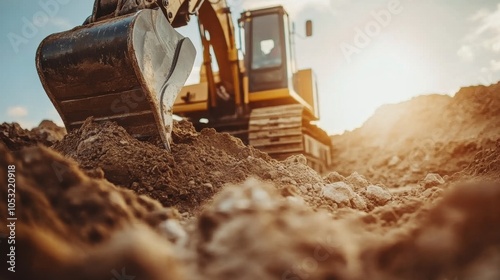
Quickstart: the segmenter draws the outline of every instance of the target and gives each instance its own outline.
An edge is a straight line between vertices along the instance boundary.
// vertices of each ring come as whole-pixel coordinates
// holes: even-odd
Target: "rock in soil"
[[[305,165],[303,156],[295,156],[280,162],[230,136],[211,129],[196,132],[190,123],[184,121],[175,124],[171,154],[165,151],[156,139],[148,143],[136,140],[114,122],[97,123],[89,119],[80,129],[70,132],[61,140],[63,130],[47,123],[28,132],[15,124],[0,125],[0,177],[7,183],[9,166],[15,166],[16,189],[16,274],[7,271],[7,255],[2,253],[0,279],[166,279],[171,280],[224,279],[376,279],[500,279],[500,198],[499,86],[464,88],[454,97],[433,95],[416,98],[406,103],[383,108],[359,130],[335,137],[335,170],[324,178]],[[7,253],[9,230],[5,225],[0,231],[0,248]],[[6,199],[0,202],[0,219],[6,222],[9,206]],[[0,196],[7,198],[12,191],[7,184],[0,184]]]

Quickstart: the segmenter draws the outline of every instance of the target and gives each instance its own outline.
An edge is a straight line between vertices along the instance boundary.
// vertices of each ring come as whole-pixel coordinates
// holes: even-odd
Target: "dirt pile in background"
[[[44,120],[36,127],[31,130],[22,129],[19,124],[15,123],[10,124],[8,123],[4,123],[0,125],[0,142],[6,145],[11,150],[20,150],[21,148],[35,145],[39,143],[47,146],[51,146],[61,140],[66,133],[65,129],[56,125],[53,121]]]
[[[380,182],[390,187],[406,184],[416,183],[429,172],[439,173],[443,176],[448,176],[465,169],[480,150],[493,148],[500,137],[500,83],[488,87],[480,86],[463,88],[453,97],[441,95],[432,95],[420,96],[403,103],[383,106],[360,128],[332,138],[334,148],[333,157],[334,162],[333,169],[344,175],[349,174],[356,171],[376,183]]]
[[[495,147],[490,149],[485,149],[478,153],[474,158],[474,159],[463,171],[456,174],[453,176],[457,179],[479,178],[497,180],[500,178],[500,140],[498,140]]]

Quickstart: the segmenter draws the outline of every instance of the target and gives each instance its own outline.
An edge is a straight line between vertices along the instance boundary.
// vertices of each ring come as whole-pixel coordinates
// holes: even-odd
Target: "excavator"
[[[166,149],[170,150],[174,114],[190,120],[197,129],[210,127],[230,134],[278,159],[283,159],[295,154],[303,154],[311,167],[321,172],[326,171],[330,163],[331,142],[327,134],[313,123],[319,119],[318,98],[314,73],[311,69],[297,70],[295,64],[294,29],[284,8],[280,6],[244,11],[238,21],[238,37],[230,10],[225,0],[95,0],[92,13],[83,24],[68,31],[50,35],[41,42],[36,55],[36,65],[41,82],[49,98],[61,117],[68,131],[79,128],[89,116],[96,121],[114,121],[126,129],[128,133],[140,140],[160,139]],[[192,16],[197,16],[203,51],[203,63],[198,84],[184,86],[194,66],[196,50],[191,40],[177,32],[176,28],[187,25]],[[306,21],[306,36],[312,36],[312,21]]]

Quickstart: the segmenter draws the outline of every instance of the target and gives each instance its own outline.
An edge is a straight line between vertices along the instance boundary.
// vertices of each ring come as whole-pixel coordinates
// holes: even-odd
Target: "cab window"
[[[252,27],[252,63],[251,65],[252,69],[274,68],[280,66],[282,63],[282,59],[280,31],[280,21],[278,14],[271,14],[262,16],[253,18]]]

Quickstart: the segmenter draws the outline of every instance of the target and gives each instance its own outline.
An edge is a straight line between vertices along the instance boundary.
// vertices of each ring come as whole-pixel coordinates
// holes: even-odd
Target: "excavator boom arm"
[[[95,0],[92,14],[87,23],[91,23],[99,21],[133,13],[143,9],[155,9],[159,7],[165,13],[168,20],[173,27],[177,27],[185,25],[189,20],[189,16],[196,13],[204,1],[205,0],[135,0]]]
[[[199,17],[200,33],[204,50],[203,61],[204,68],[202,72],[207,80],[209,95],[209,107],[218,110],[216,91],[222,91],[227,92],[233,98],[236,108],[240,107],[243,102],[241,79],[241,71],[239,63],[238,50],[236,45],[234,24],[230,9],[225,0],[218,1],[204,1],[199,8]],[[215,56],[218,69],[217,76],[212,69],[213,61],[211,55],[211,49]]]

